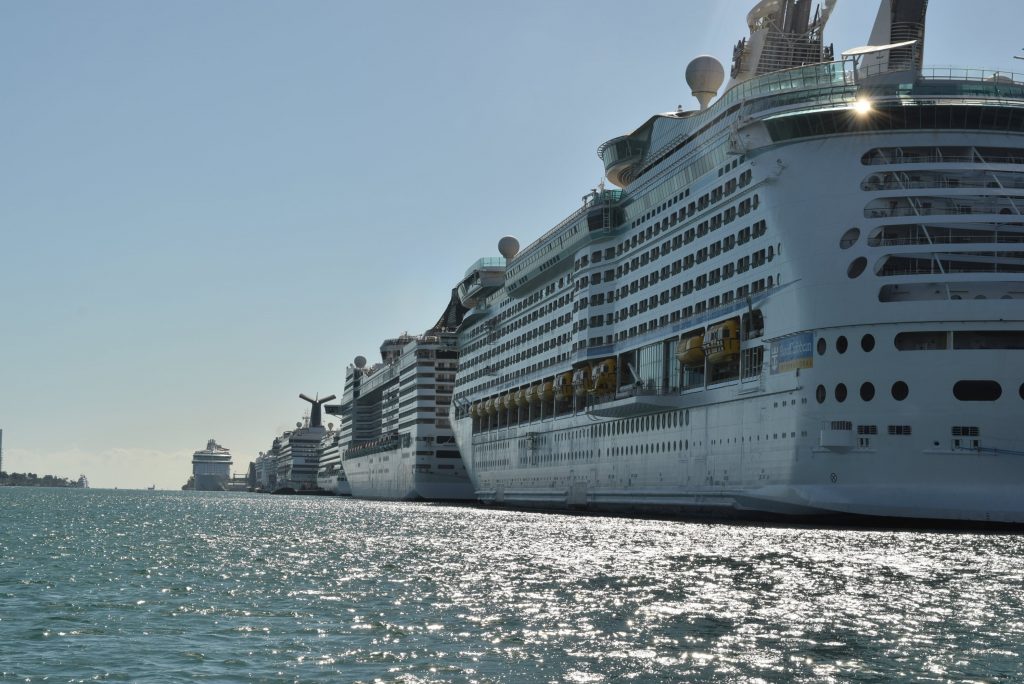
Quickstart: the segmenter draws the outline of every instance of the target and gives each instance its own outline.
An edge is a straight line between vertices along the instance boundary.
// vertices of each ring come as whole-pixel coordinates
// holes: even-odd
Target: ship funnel
[[[866,55],[860,65],[860,74],[865,77],[889,72],[920,71],[924,55],[925,24],[928,4],[928,0],[882,0],[869,40],[870,45],[881,48]]]
[[[322,427],[322,406],[323,404],[336,398],[333,394],[322,399],[318,398],[314,399],[310,398],[304,394],[300,393],[299,397],[312,405],[310,420],[310,427]]]
[[[711,102],[716,96],[725,79],[724,67],[715,57],[708,55],[702,55],[691,61],[687,67],[685,74],[686,80],[692,91],[692,95],[699,101],[701,110],[707,109]]]

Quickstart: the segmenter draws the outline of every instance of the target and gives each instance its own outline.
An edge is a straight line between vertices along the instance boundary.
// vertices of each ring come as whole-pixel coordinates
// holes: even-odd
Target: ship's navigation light
[[[869,99],[861,98],[854,102],[852,107],[855,113],[860,116],[867,116],[873,109],[873,104]]]

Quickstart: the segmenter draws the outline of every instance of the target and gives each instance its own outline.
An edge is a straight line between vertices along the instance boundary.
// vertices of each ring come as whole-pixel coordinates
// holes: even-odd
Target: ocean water
[[[543,514],[471,507],[240,494],[1,488],[0,498],[0,681],[591,682],[1024,682],[1024,537],[1014,535],[818,529]]]

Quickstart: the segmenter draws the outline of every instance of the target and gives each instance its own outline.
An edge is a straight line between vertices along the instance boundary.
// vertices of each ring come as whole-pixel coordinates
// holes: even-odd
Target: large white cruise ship
[[[385,341],[381,346],[382,363],[367,367],[365,358],[360,356],[347,369],[342,403],[327,407],[327,412],[340,417],[340,445],[343,469],[353,496],[358,498],[409,500],[473,500],[475,496],[453,436],[448,415],[453,383],[458,363],[457,338],[454,333],[436,329],[422,336],[405,335]]]
[[[736,46],[731,81],[719,98],[725,70],[713,57],[697,57],[686,70],[700,109],[661,114],[598,148],[608,181],[622,189],[592,191],[577,210],[520,252],[512,237],[498,244],[504,259],[478,262],[459,286],[460,303],[469,308],[459,329],[461,360],[451,412],[457,441],[480,500],[517,506],[744,516],[852,516],[1024,523],[1024,215],[1024,78],[1003,72],[922,68],[927,0],[883,0],[869,44],[835,59],[821,37],[834,2],[813,13],[805,0],[763,0],[747,16],[751,35]]]
[[[192,477],[190,481],[191,486],[186,488],[198,491],[224,491],[230,477],[230,469],[232,462],[230,451],[226,448],[219,445],[214,439],[209,439],[205,449],[194,452],[192,459]]]

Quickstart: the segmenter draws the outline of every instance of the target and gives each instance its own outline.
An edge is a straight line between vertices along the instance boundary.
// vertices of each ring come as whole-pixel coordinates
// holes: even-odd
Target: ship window
[[[903,351],[926,350],[943,350],[947,348],[947,333],[940,331],[929,331],[925,332],[907,332],[897,334],[895,338],[895,345],[898,350]]]
[[[1024,332],[1020,331],[953,331],[953,349],[994,349],[1017,350],[1024,349]]]
[[[821,404],[825,402],[827,392],[825,387],[823,385],[819,385],[816,389],[816,399],[819,404]]]
[[[866,334],[862,337],[861,344],[862,349],[866,352],[870,352],[874,349],[875,345],[875,340],[872,334]]]
[[[839,336],[836,341],[836,349],[839,354],[843,354],[847,351],[848,347],[848,342],[846,336]]]
[[[867,264],[867,259],[864,257],[858,257],[851,262],[848,268],[847,274],[849,278],[854,279],[860,276],[866,268]]]
[[[845,401],[848,395],[847,388],[842,382],[836,386],[835,391],[835,397],[837,401],[841,403]]]
[[[818,355],[825,355],[827,347],[827,341],[823,338],[819,338],[817,344],[817,351]]]
[[[898,401],[904,401],[909,395],[909,386],[903,381],[898,381],[893,384],[891,391],[892,397]]]
[[[1019,389],[1019,394],[1022,399],[1024,399],[1024,384],[1022,384]]]
[[[858,241],[860,234],[860,230],[855,227],[847,230],[840,240],[839,245],[841,249],[847,249],[853,246]]]
[[[1001,387],[998,382],[987,380],[964,380],[956,383],[953,389],[953,393],[956,398],[961,401],[996,401],[1001,397],[1002,391]]]
[[[875,394],[875,389],[872,383],[866,382],[861,385],[860,390],[860,396],[862,400],[866,402],[870,401],[874,398]]]

